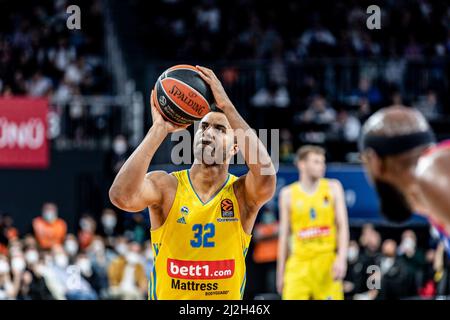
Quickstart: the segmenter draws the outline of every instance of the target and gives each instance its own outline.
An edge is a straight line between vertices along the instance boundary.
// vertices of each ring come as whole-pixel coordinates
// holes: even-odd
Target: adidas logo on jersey
[[[182,217],[178,219],[177,222],[178,223],[182,224],[186,224],[186,221],[184,217]]]

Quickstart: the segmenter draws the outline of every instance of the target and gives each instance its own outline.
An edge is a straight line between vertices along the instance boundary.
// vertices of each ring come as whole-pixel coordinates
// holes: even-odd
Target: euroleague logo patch
[[[221,216],[224,218],[229,218],[234,217],[234,209],[233,202],[229,199],[225,199],[221,201]]]

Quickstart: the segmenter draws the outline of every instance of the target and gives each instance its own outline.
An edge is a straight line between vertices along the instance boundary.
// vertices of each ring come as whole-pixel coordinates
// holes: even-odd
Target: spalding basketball
[[[194,66],[188,65],[176,65],[163,72],[156,82],[154,90],[153,101],[155,106],[165,119],[177,125],[186,125],[191,123],[204,117],[211,109],[214,99],[212,92],[208,84],[200,77],[199,72]]]

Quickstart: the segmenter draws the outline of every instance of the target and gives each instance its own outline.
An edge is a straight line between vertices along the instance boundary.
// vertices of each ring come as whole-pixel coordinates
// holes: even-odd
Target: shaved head
[[[429,125],[425,118],[418,110],[404,106],[396,105],[381,109],[375,113],[367,120],[362,129],[363,135],[392,137],[411,134],[421,132],[429,131]]]

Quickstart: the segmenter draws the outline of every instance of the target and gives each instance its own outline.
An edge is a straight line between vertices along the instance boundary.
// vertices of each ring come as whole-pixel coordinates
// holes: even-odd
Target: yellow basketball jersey
[[[162,226],[151,232],[151,237],[154,260],[154,266],[149,283],[149,299],[177,300],[182,299],[242,299],[246,280],[245,258],[251,238],[243,229],[241,222],[238,204],[233,188],[233,184],[238,178],[230,174],[222,187],[210,200],[205,203],[198,197],[191,183],[188,169],[170,173],[178,179],[178,185],[174,201],[166,220]]]
[[[290,210],[290,220],[291,236],[290,240],[291,250],[291,257],[302,260],[312,258],[321,253],[333,253],[336,249],[336,230],[334,206],[334,201],[328,179],[320,179],[317,189],[312,195],[304,192],[299,182],[292,183],[289,187],[291,191]]]

